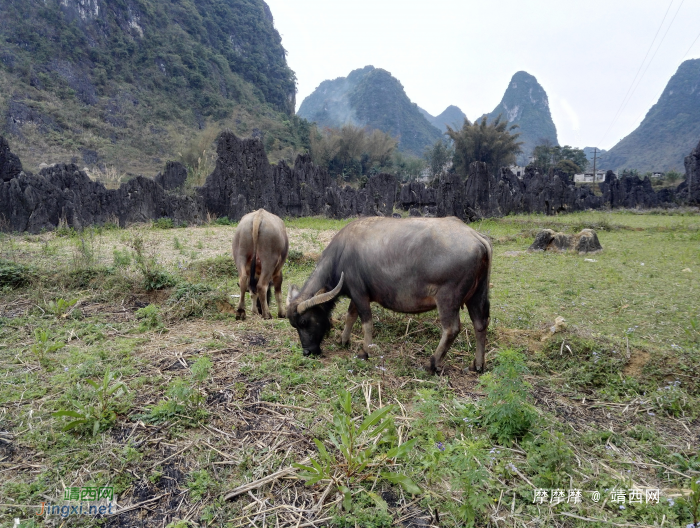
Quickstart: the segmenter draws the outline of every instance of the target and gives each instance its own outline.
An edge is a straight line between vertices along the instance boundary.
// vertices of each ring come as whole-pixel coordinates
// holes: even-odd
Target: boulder
[[[538,232],[533,243],[528,249],[530,251],[560,251],[575,250],[580,254],[592,252],[597,252],[603,249],[594,230],[590,229],[584,229],[579,233],[574,235],[570,235],[548,229],[543,229]]]

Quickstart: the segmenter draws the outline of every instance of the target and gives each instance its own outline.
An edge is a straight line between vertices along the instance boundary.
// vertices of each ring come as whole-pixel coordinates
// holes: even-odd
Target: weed
[[[573,462],[574,456],[572,451],[561,434],[554,434],[546,431],[531,441],[523,443],[523,447],[528,453],[528,465],[535,474],[534,481],[539,488],[555,488],[564,487],[569,481],[567,470]]]
[[[32,268],[28,266],[5,260],[0,259],[0,287],[18,288],[28,285],[37,275],[36,271]]]
[[[114,380],[114,374],[107,369],[100,383],[87,379],[87,383],[94,389],[94,397],[97,401],[86,404],[74,403],[78,410],[61,410],[52,414],[56,417],[67,417],[75,419],[63,427],[63,431],[79,428],[90,431],[94,437],[102,429],[109,429],[116,419],[115,404],[114,400],[126,392],[128,387],[122,382]]]
[[[700,323],[698,317],[691,317],[689,321],[689,326],[684,329],[687,336],[690,342],[696,343],[700,342]]]
[[[131,263],[131,257],[127,251],[121,251],[115,248],[113,251],[113,264],[115,268],[123,268],[128,267]]]
[[[212,222],[216,225],[220,225],[227,226],[235,225],[235,222],[229,220],[227,216],[222,216],[224,217],[217,218]]]
[[[37,329],[34,334],[35,336],[35,343],[30,347],[31,353],[35,355],[43,367],[47,367],[49,364],[47,356],[48,353],[52,353],[64,347],[65,343],[58,341],[51,341],[51,334],[50,330],[44,329]]]
[[[182,250],[183,248],[184,247],[176,235],[173,240],[173,245],[174,249],[178,250]]]
[[[163,289],[164,288],[174,286],[177,282],[174,277],[164,270],[160,265],[154,255],[146,255],[146,245],[143,237],[139,235],[135,235],[129,243],[134,252],[134,260],[137,267],[143,276],[143,281],[144,288],[148,291]]]
[[[158,219],[153,222],[153,229],[171,229],[175,227],[173,220],[171,218],[163,217]]]
[[[57,317],[65,317],[69,309],[73,307],[77,303],[77,299],[67,300],[59,298],[54,301],[49,301],[46,305],[46,311]]]
[[[190,478],[187,483],[187,487],[189,488],[190,498],[195,502],[200,500],[209,494],[214,486],[214,481],[210,475],[206,470],[199,470],[192,473]]]
[[[202,394],[204,382],[209,376],[212,365],[210,358],[203,356],[196,360],[191,369],[190,379],[178,378],[172,382],[167,390],[168,399],[160,401],[150,409],[149,414],[143,417],[147,420],[156,423],[178,418],[188,425],[195,425],[205,419],[208,414],[202,406],[205,400]]]
[[[392,459],[402,458],[410,452],[417,440],[414,439],[397,446],[395,436],[389,432],[393,427],[393,421],[389,414],[394,407],[388,406],[377,409],[364,419],[360,425],[356,425],[353,419],[351,393],[342,390],[339,395],[339,409],[334,415],[333,426],[334,432],[329,434],[331,442],[341,455],[340,459],[328,451],[320,440],[314,439],[319,454],[318,459],[310,458],[311,465],[295,464],[301,471],[300,476],[310,485],[323,480],[331,480],[344,495],[343,507],[347,512],[352,509],[352,488],[365,480],[382,478],[392,483],[401,485],[408,493],[420,493],[420,488],[407,476],[380,470]],[[380,508],[387,510],[386,502],[374,492],[362,489]],[[379,447],[392,446],[386,451]]]
[[[506,349],[499,352],[496,365],[492,371],[481,377],[480,383],[486,391],[487,395],[481,402],[482,417],[482,424],[487,427],[489,434],[501,444],[508,445],[517,439],[525,436],[534,425],[537,419],[537,413],[533,407],[528,401],[528,392],[529,384],[522,379],[528,372],[522,354],[513,349]]]
[[[155,305],[151,304],[136,311],[136,317],[142,321],[137,329],[141,332],[160,329],[164,327],[160,314],[160,309]]]
[[[683,416],[688,412],[695,409],[693,398],[688,395],[680,386],[680,381],[676,381],[665,386],[659,388],[650,395],[651,402],[659,411],[667,413],[668,415],[676,417]]]
[[[304,257],[304,253],[302,251],[294,249],[290,249],[287,256],[287,262],[289,262],[293,264],[297,264],[301,263]]]

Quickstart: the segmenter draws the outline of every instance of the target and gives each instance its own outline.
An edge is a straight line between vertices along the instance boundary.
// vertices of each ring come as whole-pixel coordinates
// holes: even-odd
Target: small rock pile
[[[571,235],[559,232],[558,233],[550,229],[543,229],[537,234],[533,243],[528,249],[530,251],[563,251],[572,250],[576,251],[580,254],[598,252],[603,250],[594,229],[584,229],[577,234]]]

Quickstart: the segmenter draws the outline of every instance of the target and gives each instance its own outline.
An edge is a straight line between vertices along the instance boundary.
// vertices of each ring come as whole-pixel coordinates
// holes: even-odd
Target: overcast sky
[[[298,82],[297,107],[323,80],[346,76],[350,71],[370,64],[387,70],[402,83],[409,98],[435,116],[451,104],[457,105],[472,119],[492,110],[500,101],[512,75],[521,69],[535,76],[547,92],[560,143],[578,147],[595,146],[608,149],[636,128],[683,60],[700,56],[700,0],[431,0],[266,0],[272,11],[291,68],[296,72]],[[617,118],[613,121],[642,63],[633,94]]]

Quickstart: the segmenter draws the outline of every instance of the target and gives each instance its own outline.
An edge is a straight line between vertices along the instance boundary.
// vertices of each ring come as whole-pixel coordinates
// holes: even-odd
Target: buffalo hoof
[[[434,375],[438,374],[438,371],[443,369],[441,368],[443,367],[439,367],[436,365],[435,358],[431,357],[430,361],[425,365],[425,370],[430,374]]]
[[[340,342],[341,347],[345,348],[349,347],[350,343],[350,340],[348,340],[344,342],[341,339],[341,344]]]
[[[266,320],[271,319],[272,319],[271,313],[270,315],[269,313],[267,314],[262,315],[262,318]]]
[[[278,311],[278,316],[276,316],[280,319],[285,319],[286,317],[286,312],[284,311]]]
[[[242,320],[242,321],[246,319],[246,314],[245,310],[241,309],[238,309],[236,315],[236,320]]]
[[[471,372],[479,373],[483,373],[484,369],[484,367],[482,364],[481,368],[477,369],[476,366],[475,360],[472,360],[468,369]]]
[[[360,359],[364,360],[368,360],[369,359],[369,355],[367,352],[361,351],[363,352],[358,353],[357,357]]]
[[[303,356],[308,357],[308,356],[312,356],[316,357],[321,356],[321,350],[315,351],[313,352],[307,349],[303,349],[302,352]]]

